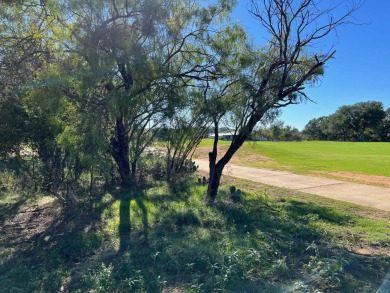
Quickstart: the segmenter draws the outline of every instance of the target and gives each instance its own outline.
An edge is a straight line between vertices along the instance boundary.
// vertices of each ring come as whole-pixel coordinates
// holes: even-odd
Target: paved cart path
[[[277,171],[258,168],[246,167],[227,164],[224,170],[224,174],[270,185],[322,196],[348,202],[371,207],[387,211],[390,211],[390,188],[379,187],[336,180],[318,177],[294,174],[287,171]],[[199,170],[208,171],[208,161],[198,159],[194,161],[199,165]]]

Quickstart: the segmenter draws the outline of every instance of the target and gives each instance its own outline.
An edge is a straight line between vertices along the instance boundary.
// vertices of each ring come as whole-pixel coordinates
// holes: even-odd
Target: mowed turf
[[[329,172],[343,171],[370,175],[385,176],[390,176],[390,143],[352,142],[333,142],[311,141],[303,142],[246,142],[235,156],[234,163],[236,164],[255,167],[262,167],[283,170],[289,170],[296,173]],[[207,139],[202,141],[199,149],[204,151],[199,153],[198,158],[204,158],[205,150],[212,147],[212,139]],[[220,146],[225,149],[231,142],[221,141]]]

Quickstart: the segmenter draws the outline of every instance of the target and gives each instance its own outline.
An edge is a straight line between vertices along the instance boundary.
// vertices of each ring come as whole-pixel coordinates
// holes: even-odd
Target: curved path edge
[[[224,169],[223,174],[243,179],[247,179],[252,181],[302,192],[326,197],[334,199],[366,206],[376,208],[381,210],[390,211],[390,188],[372,186],[368,185],[353,183],[331,179],[311,176],[294,174],[287,171],[277,171],[258,168],[240,166],[228,164]],[[195,161],[200,170],[205,171],[209,171],[209,161],[196,159]]]

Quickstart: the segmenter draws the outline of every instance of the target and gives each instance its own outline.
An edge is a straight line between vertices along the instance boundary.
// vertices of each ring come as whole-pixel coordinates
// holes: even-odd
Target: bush
[[[14,171],[3,171],[1,172],[0,173],[0,190],[4,191],[5,192],[9,192],[14,193],[20,191],[22,188],[23,179],[17,176],[16,175]]]
[[[144,179],[144,180],[151,177],[152,179],[157,180],[162,180],[166,178],[166,161],[164,157],[160,154],[158,153],[149,153],[147,154],[141,158],[139,166],[140,178],[140,179]]]

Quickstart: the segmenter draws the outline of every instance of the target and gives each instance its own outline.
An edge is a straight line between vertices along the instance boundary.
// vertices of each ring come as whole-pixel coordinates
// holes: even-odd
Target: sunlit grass
[[[390,148],[389,143],[370,143],[338,142],[307,141],[303,142],[246,142],[235,156],[236,163],[248,166],[290,170],[299,173],[306,173],[315,171],[330,172],[345,171],[372,175],[385,176],[390,176]],[[211,148],[212,140],[207,139],[202,141],[200,147],[204,147]],[[251,157],[248,160],[248,154],[264,156],[271,160],[262,160]],[[220,141],[221,146],[227,146],[230,142]]]

